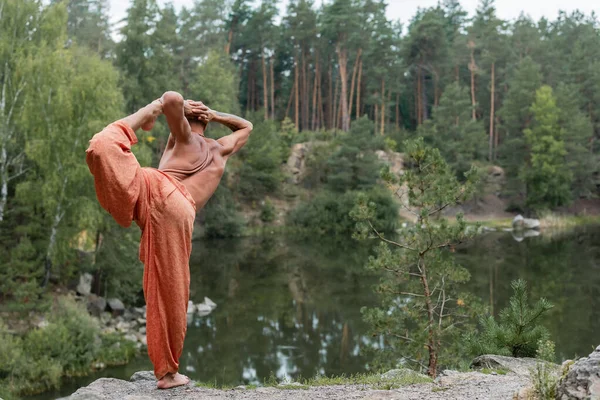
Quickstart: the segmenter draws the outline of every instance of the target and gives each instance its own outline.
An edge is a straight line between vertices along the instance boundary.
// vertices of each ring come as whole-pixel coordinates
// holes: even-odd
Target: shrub
[[[542,400],[551,400],[555,399],[556,393],[556,389],[559,378],[558,374],[555,373],[555,370],[550,363],[541,361],[537,363],[535,367],[530,370],[530,379],[533,385],[535,393],[537,399]]]
[[[97,355],[96,361],[109,365],[122,365],[126,364],[136,355],[137,351],[134,342],[123,339],[122,335],[116,334],[108,334],[102,335],[102,346]]]
[[[232,196],[231,190],[226,185],[220,185],[216,192],[204,208],[204,227],[206,236],[219,238],[234,237],[239,235],[243,225],[243,221],[236,208],[236,204]]]
[[[99,328],[97,320],[90,316],[84,306],[77,303],[70,297],[61,297],[56,300],[48,317],[49,325],[42,329],[34,329],[25,336],[23,346],[25,353],[34,358],[47,356],[58,362],[64,370],[64,374],[68,376],[80,375],[88,372],[91,364],[99,348],[99,343],[97,339],[99,332]]]
[[[354,207],[359,192],[347,192],[342,195],[325,190],[320,192],[312,199],[300,205],[290,213],[288,219],[289,223],[321,235],[340,235],[349,237],[354,232],[356,223],[350,215],[350,213]],[[380,189],[375,189],[368,193],[368,199],[376,206],[376,217],[373,222],[382,232],[391,232],[395,229],[397,221],[397,206],[388,192]]]
[[[466,340],[470,349],[474,356],[485,354],[494,354],[518,357],[535,357],[540,343],[547,340],[549,335],[548,331],[539,323],[542,316],[553,307],[546,299],[541,298],[533,307],[529,307],[526,282],[522,280],[515,280],[511,285],[514,291],[508,306],[500,314],[500,324],[491,316],[481,318],[480,323],[482,329],[480,333],[471,333],[466,336]],[[548,351],[542,350],[547,357]]]
[[[276,210],[272,203],[269,199],[266,199],[263,204],[261,208],[260,219],[264,222],[266,223],[274,221],[276,216]]]

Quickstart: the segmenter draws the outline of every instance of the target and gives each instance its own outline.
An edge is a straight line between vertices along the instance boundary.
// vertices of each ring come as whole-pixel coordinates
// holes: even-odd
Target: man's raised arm
[[[233,133],[217,140],[222,146],[222,156],[228,156],[234,154],[242,148],[246,143],[253,128],[252,123],[240,117],[230,114],[218,112],[213,110],[209,110],[208,117],[208,121],[212,121],[217,122],[227,127],[233,131]]]

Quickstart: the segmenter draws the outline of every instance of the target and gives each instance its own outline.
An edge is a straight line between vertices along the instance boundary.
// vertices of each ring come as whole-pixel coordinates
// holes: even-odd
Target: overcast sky
[[[593,11],[600,15],[600,0],[496,0],[497,13],[499,17],[509,20],[517,18],[522,11],[536,20],[543,16],[555,20],[559,10],[570,12],[578,9],[588,15]],[[423,8],[437,5],[438,0],[388,0],[387,14],[389,19],[402,21],[405,25],[416,12],[419,7]],[[126,11],[130,2],[126,0],[110,0],[111,21],[115,23],[126,16]],[[480,0],[461,0],[462,5],[472,16]],[[193,0],[170,0],[179,10],[180,6],[193,4]],[[281,11],[285,10],[288,0],[281,0]],[[158,0],[159,4],[164,4],[167,0]],[[323,0],[316,0],[316,4],[321,4]]]

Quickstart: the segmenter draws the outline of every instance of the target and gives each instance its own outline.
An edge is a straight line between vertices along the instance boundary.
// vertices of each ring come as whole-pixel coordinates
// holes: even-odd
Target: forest
[[[180,91],[186,98],[202,101],[214,109],[242,114],[256,126],[248,146],[230,163],[223,185],[197,219],[205,236],[226,237],[247,233],[243,208],[259,209],[261,223],[268,225],[275,219],[274,201],[294,199],[283,225],[309,229],[319,234],[349,237],[354,223],[348,215],[360,192],[366,192],[379,206],[378,220],[382,230],[394,230],[397,206],[377,183],[381,165],[373,153],[376,149],[403,152],[403,140],[422,136],[427,144],[437,148],[461,181],[471,166],[500,165],[507,173],[502,193],[512,210],[535,214],[597,195],[600,124],[600,28],[595,15],[559,13],[555,19],[534,21],[524,15],[510,22],[498,18],[493,0],[482,0],[475,14],[469,17],[457,0],[443,0],[434,8],[420,9],[407,26],[386,18],[386,1],[362,0],[331,0],[318,7],[310,0],[292,0],[283,13],[276,2],[198,0],[177,11],[170,3],[160,7],[155,0],[132,0],[125,19],[116,30],[110,23],[107,0],[0,1],[0,264],[0,296],[5,301],[33,307],[50,284],[66,284],[82,271],[94,272],[97,293],[109,292],[132,301],[138,297],[141,268],[134,274],[123,273],[137,263],[137,231],[120,229],[96,203],[92,179],[83,160],[89,138],[107,124],[139,109],[168,90]],[[288,184],[284,165],[293,144],[315,141],[323,143],[308,159],[303,192]],[[163,120],[149,133],[142,133],[134,152],[143,166],[156,166],[169,132]],[[209,136],[225,134],[220,128],[209,128]]]
[[[215,110],[242,115],[255,125],[248,145],[229,162],[221,187],[197,218],[197,237],[223,238],[258,234],[299,232],[350,242],[356,229],[356,206],[371,204],[367,219],[376,232],[394,232],[403,221],[398,217],[399,204],[381,182],[382,161],[376,153],[405,154],[411,147],[418,160],[422,146],[439,149],[429,156],[437,165],[445,160],[450,168],[431,173],[435,182],[455,188],[471,181],[479,171],[499,166],[507,177],[497,196],[504,198],[506,210],[536,216],[568,207],[575,202],[597,198],[600,185],[600,25],[595,15],[561,12],[553,18],[535,21],[524,15],[509,21],[498,18],[494,0],[482,0],[474,14],[469,16],[458,0],[441,0],[436,7],[419,9],[407,25],[386,18],[386,0],[290,0],[284,10],[276,0],[196,0],[179,9],[153,0],[131,0],[125,20],[111,25],[107,0],[0,0],[0,311],[23,312],[46,310],[52,293],[73,285],[83,271],[94,275],[93,293],[107,297],[118,297],[130,306],[142,303],[141,286],[143,268],[138,259],[139,230],[120,228],[99,205],[84,155],[90,138],[110,122],[131,114],[169,90],[181,92],[186,99],[200,100]],[[168,126],[161,118],[151,132],[141,132],[134,152],[142,166],[157,166],[168,137]],[[285,166],[294,146],[308,144],[310,148],[302,183],[296,185]],[[206,135],[214,138],[228,133],[223,128],[210,125]]]

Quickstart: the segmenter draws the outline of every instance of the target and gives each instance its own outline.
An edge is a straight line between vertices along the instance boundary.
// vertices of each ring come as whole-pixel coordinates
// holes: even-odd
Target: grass
[[[413,384],[433,382],[431,378],[409,370],[402,370],[403,372],[391,377],[385,377],[380,374],[365,374],[343,375],[329,377],[319,376],[307,379],[301,379],[296,382],[279,381],[273,373],[272,375],[264,381],[263,387],[272,387],[283,390],[306,390],[313,387],[344,385],[361,385],[368,386],[374,389],[383,390],[389,390],[396,388]],[[230,385],[220,385],[215,381],[209,382],[198,382],[195,386],[210,389],[230,390],[235,388]],[[245,385],[246,390],[256,389],[258,385]]]

